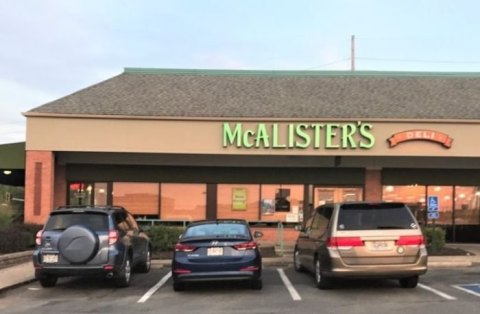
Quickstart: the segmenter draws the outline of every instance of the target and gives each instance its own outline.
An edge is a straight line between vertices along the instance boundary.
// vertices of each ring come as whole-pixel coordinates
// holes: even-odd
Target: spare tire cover
[[[65,230],[59,239],[58,248],[61,255],[67,260],[72,263],[85,263],[91,260],[96,254],[98,250],[98,246],[99,242],[98,237],[95,232],[84,226],[78,225],[74,225]]]

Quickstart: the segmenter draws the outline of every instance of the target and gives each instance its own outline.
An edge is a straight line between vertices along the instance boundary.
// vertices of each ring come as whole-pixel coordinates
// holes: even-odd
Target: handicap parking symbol
[[[480,284],[476,283],[474,284],[470,284],[454,285],[453,287],[473,295],[480,297]]]

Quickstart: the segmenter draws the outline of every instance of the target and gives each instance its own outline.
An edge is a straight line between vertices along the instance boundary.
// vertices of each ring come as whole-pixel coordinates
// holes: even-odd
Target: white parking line
[[[470,290],[461,286],[466,286],[464,285],[452,285],[452,287],[456,288],[463,291],[476,296],[480,297],[480,293]],[[471,284],[468,286],[475,286],[475,285],[480,287],[480,284]]]
[[[445,299],[450,300],[456,300],[456,298],[440,291],[425,285],[419,283],[418,286],[421,288],[431,292]]]
[[[300,296],[296,290],[293,286],[288,278],[284,272],[284,270],[280,268],[277,268],[277,270],[283,282],[287,288],[291,296],[294,301],[298,301],[302,300]]]
[[[143,303],[147,301],[156,291],[162,287],[171,276],[172,274],[173,273],[169,272],[154,286],[144,295],[136,302],[139,303]]]

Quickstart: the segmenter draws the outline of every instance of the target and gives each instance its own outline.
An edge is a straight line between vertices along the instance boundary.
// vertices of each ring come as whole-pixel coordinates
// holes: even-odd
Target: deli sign
[[[409,130],[397,133],[392,135],[388,140],[391,148],[403,142],[410,141],[429,141],[441,144],[443,146],[448,149],[452,147],[453,138],[449,137],[447,134],[432,130],[424,129],[418,129],[414,130]]]

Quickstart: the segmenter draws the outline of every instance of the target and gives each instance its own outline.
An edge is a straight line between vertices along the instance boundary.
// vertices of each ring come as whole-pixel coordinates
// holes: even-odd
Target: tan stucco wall
[[[286,155],[309,155],[389,156],[425,156],[476,157],[480,156],[480,145],[478,145],[478,134],[480,134],[480,123],[464,122],[447,123],[419,121],[407,122],[373,121],[365,120],[361,121],[373,125],[372,132],[376,139],[376,145],[371,149],[297,149],[249,149],[232,147],[224,148],[222,144],[223,140],[223,123],[230,120],[188,120],[149,119],[83,118],[27,116],[27,133],[26,150],[66,151],[166,153],[211,154]],[[392,134],[412,129],[429,129],[444,133],[453,138],[453,145],[449,150],[437,143],[422,141],[406,142],[390,149],[387,140]],[[295,120],[294,123],[343,123],[352,121],[328,121],[320,120]],[[255,127],[259,122],[286,124],[290,122],[262,121],[243,121],[244,127]]]

